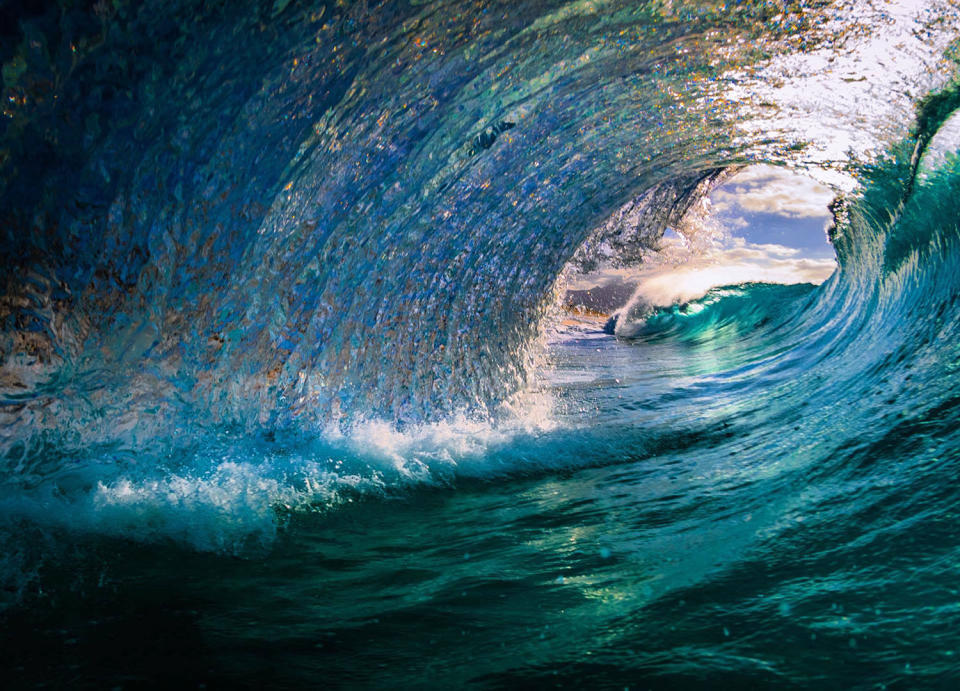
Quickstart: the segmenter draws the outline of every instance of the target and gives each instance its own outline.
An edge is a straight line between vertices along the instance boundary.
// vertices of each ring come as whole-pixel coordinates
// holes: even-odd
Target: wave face
[[[0,123],[0,607],[12,685],[218,684],[228,686],[417,685],[427,677],[445,685],[628,685],[937,686],[959,676],[955,590],[958,435],[960,234],[956,51],[960,14],[954,2],[572,2],[148,2],[9,4],[2,12],[3,119]],[[832,239],[841,267],[822,287],[743,284],[623,319],[617,335],[555,325],[556,296],[566,272],[642,261],[732,168],[760,161],[804,168],[837,187]],[[49,664],[51,648],[71,651]]]
[[[736,340],[739,344],[752,332],[776,320],[778,326],[785,327],[797,316],[796,301],[814,287],[810,284],[794,285],[747,283],[711,289],[701,298],[664,307],[654,307],[642,301],[627,306],[605,326],[605,331],[624,338],[640,339],[645,341],[665,339],[693,342],[716,342],[722,340]],[[777,334],[776,325],[766,330]]]

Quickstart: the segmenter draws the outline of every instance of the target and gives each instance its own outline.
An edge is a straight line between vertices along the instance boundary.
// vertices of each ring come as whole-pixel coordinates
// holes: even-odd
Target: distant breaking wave
[[[666,338],[684,341],[712,341],[728,331],[732,338],[748,338],[751,332],[762,327],[775,331],[797,316],[803,305],[797,301],[815,288],[811,284],[790,285],[751,283],[710,289],[703,297],[674,305],[657,307],[642,304],[613,316],[605,327],[607,332],[621,337],[646,340]]]

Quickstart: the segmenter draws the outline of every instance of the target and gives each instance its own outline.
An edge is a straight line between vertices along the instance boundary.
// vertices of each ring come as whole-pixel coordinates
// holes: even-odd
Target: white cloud
[[[767,165],[755,165],[746,168],[710,195],[713,210],[723,213],[762,213],[775,214],[791,218],[825,218],[829,216],[827,206],[834,196],[834,191],[810,178],[779,168]],[[746,221],[741,216],[731,221],[741,228]]]
[[[724,225],[731,230],[738,230],[746,228],[750,225],[748,221],[742,216],[737,217],[725,219]]]

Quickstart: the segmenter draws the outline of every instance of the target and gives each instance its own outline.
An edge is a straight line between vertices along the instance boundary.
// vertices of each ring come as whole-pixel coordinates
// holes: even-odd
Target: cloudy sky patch
[[[714,191],[710,196],[715,212],[733,215],[746,213],[779,215],[788,218],[826,218],[829,214],[827,206],[834,196],[834,192],[810,178],[792,173],[784,169],[767,165],[755,165],[745,169],[729,182]]]

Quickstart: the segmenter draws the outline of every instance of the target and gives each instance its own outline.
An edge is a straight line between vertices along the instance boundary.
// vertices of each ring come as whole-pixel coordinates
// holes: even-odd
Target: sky
[[[810,178],[774,166],[756,165],[745,169],[710,195],[714,217],[736,237],[741,237],[748,242],[759,244],[775,244],[797,249],[805,256],[811,258],[835,258],[835,253],[827,238],[825,229],[830,220],[828,205],[834,196],[834,192]]]
[[[767,164],[747,167],[713,192],[704,211],[678,231],[668,230],[663,239],[658,259],[636,268],[608,269],[577,279],[570,289],[582,290],[595,286],[608,287],[627,284],[650,304],[667,305],[697,298],[713,287],[754,281],[780,283],[822,283],[836,268],[835,251],[827,240],[826,229],[831,218],[827,207],[835,192],[809,178]],[[611,312],[617,306],[606,306]]]

